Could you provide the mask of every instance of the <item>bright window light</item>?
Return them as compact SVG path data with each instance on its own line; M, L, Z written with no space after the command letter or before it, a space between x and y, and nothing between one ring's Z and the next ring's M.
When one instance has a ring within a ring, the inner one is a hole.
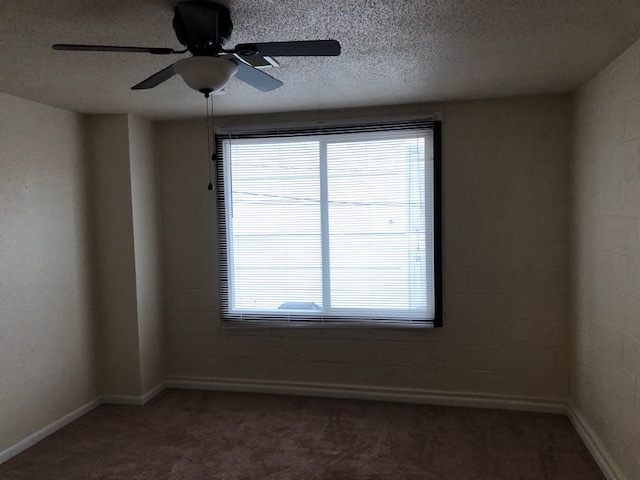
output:
M438 314L439 289L436 272L439 262L436 234L438 216L435 211L434 128L410 128L357 132L321 133L235 136L217 138L224 156L219 167L220 233L223 318L229 322L249 324L328 324L433 326Z

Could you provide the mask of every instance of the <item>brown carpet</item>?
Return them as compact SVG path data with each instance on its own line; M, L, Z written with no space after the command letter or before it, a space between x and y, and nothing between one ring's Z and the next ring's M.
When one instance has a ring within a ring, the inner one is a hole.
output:
M560 415L391 403L270 395L174 390L167 390L143 407L103 405L0 466L0 479L140 479L386 479L516 479L585 480L604 478L568 420Z

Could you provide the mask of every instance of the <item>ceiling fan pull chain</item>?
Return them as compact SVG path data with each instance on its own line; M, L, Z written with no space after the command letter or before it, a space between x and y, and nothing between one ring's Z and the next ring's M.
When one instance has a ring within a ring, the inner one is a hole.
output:
M213 154L211 145L212 129L212 121L210 118L210 107L209 109L210 96L205 93L206 118L207 130L207 155L209 159ZM208 165L209 181L208 190L213 190L212 180L211 175L211 162L207 161Z
M211 168L212 162L215 168L217 160L217 148L215 134L215 123L213 107L213 96L210 99L210 116L209 114L211 125L211 149L210 162L208 162L209 168L209 183L208 190L214 190L214 187L212 183L212 177Z

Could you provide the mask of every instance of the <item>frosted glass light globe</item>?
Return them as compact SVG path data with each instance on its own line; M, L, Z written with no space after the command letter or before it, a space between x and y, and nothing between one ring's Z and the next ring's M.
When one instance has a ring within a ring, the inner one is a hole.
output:
M224 88L237 71L239 67L233 62L223 58L203 56L195 56L180 60L174 64L174 69L183 79L189 87L199 92L208 91L216 92Z

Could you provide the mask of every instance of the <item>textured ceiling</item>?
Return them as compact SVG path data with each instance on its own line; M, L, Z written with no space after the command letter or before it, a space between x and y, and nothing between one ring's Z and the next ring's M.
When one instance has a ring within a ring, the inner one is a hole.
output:
M222 0L231 10L234 27L231 43L334 38L342 43L341 57L313 58L279 58L281 67L268 72L285 82L283 88L264 94L233 78L225 95L215 97L215 111L219 115L327 109L517 95L566 92L579 86L640 37L640 1L630 0ZM130 91L130 87L181 57L117 53L62 52L50 50L53 43L115 44L181 48L171 28L173 2L168 0L1 0L0 7L0 91L79 112L114 113L130 112L153 118L194 117L204 113L203 97L188 88L178 75L151 91Z

